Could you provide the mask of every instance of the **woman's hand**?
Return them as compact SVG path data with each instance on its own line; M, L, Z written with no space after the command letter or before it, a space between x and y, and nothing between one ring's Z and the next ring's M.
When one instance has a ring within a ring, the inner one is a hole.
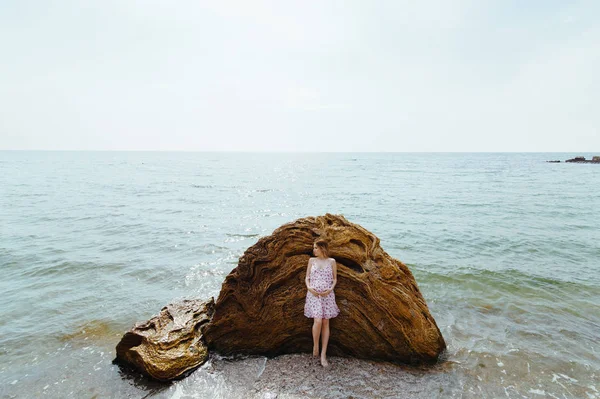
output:
M333 290L331 289L326 290L321 292L317 291L316 290L312 288L308 288L308 291L312 293L313 295L318 296L324 297L330 294Z

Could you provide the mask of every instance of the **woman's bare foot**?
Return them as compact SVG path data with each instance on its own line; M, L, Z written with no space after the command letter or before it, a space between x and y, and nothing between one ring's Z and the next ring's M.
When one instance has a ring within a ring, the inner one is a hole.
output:
M329 365L329 364L326 359L327 358L321 357L321 365L324 367L328 367Z
M319 357L319 348L317 347L313 347L313 356L315 357Z

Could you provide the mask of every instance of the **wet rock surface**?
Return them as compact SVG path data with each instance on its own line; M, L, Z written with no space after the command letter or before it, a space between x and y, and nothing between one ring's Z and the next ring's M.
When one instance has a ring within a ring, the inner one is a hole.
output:
M430 399L434 398L461 397L463 390L461 379L448 372L450 364L441 364L423 369L417 367L396 365L391 363L339 357L330 357L330 366L324 369L317 359L308 354L290 354L271 358L253 357L230 359L211 354L209 360L187 378L161 390L152 392L152 398L211 399L215 397L259 399L292 399L309 398L348 399L397 398L401 397Z

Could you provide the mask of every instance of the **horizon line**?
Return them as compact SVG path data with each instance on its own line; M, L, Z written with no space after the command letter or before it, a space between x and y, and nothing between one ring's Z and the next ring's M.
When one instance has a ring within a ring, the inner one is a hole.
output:
M318 153L329 154L342 153L367 154L388 153L392 154L407 153L575 153L600 153L600 151L592 151L588 150L582 151L440 151L436 150L428 151L324 151L270 150L178 150L134 149L118 150L96 149L0 149L0 152L160 152L171 153L175 152L190 153L285 153L314 154Z

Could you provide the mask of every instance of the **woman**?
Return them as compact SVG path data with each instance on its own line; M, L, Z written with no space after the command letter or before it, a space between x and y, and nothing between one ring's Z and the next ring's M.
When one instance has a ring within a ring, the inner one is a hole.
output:
M335 301L335 295L333 290L337 282L337 266L334 259L328 257L328 245L326 241L322 240L316 240L313 245L313 252L315 257L309 259L307 268L307 272L305 282L308 289L304 311L305 317L314 318L312 330L313 340L313 356L319 357L319 336L322 335L321 365L326 368L329 365L326 359L326 354L327 346L330 334L329 323L329 319L336 317L340 311Z

